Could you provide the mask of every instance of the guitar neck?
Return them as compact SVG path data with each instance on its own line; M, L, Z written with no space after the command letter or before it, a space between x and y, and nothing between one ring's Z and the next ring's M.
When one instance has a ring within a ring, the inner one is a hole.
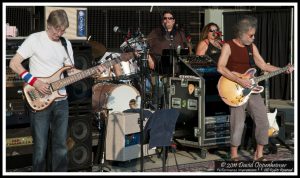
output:
M74 83L78 81L88 77L96 73L98 69L97 70L98 66L95 66L91 68L78 73L73 75L51 83L53 90L57 90L64 87ZM104 62L106 63L100 64L106 68L108 68L113 65L119 63L120 61L117 57L116 59L108 61Z
M268 73L269 74L264 75L254 78L254 81L257 83L261 81L269 78L275 76L284 72L288 69L288 66L287 66L285 67L284 67L276 71Z

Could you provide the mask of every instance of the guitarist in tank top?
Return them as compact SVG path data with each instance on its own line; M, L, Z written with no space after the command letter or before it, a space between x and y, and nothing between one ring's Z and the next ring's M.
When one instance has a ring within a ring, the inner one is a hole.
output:
M266 107L260 93L263 88L256 87L253 80L246 76L254 74L256 70L249 70L252 66L250 58L253 58L255 65L263 71L272 72L280 70L280 68L272 65L267 64L261 56L255 44L253 43L255 36L257 25L257 18L250 16L243 16L235 26L235 38L229 41L223 45L220 57L218 63L218 72L221 73L223 78L233 83L235 88L244 88L242 95L250 91L251 95L249 94L247 99L243 101L247 101L241 105L237 104L243 100L242 96L235 101L222 96L222 87L225 88L219 80L218 87L219 93L225 103L230 106L231 148L230 156L233 161L239 161L238 148L241 144L242 134L244 129L245 115L245 110L247 110L255 124L255 138L257 143L256 150L253 156L253 160L260 161L265 161L263 154L264 145L268 145L268 132L269 126ZM291 73L293 70L293 66L289 65L283 70L287 73Z

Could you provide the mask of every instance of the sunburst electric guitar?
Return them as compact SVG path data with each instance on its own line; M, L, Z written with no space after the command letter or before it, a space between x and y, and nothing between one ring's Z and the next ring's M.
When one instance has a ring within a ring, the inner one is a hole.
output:
M230 80L223 76L221 76L218 82L217 86L219 94L222 100L228 105L234 107L240 106L246 103L250 97L251 93L261 93L264 89L264 87L258 85L258 82L277 75L282 73L288 70L288 66L286 66L276 71L257 77L254 76L256 72L256 68L251 68L247 70L244 74L242 74L235 72L231 72L233 73L240 78L247 79L249 79L252 83L252 87L250 88L245 88L235 82Z
M48 107L54 100L58 98L62 98L66 96L59 93L58 90L64 87L95 74L97 71L98 66L93 67L73 75L63 78L62 77L63 72L72 68L72 66L65 66L60 69L51 76L50 77L38 78L44 82L49 84L50 86L51 94L49 95L44 95L37 90L32 86L26 83L25 84L23 88L23 93L27 102L31 108L35 111L41 111ZM109 60L102 64L101 65L107 68L115 64L120 63L120 58L116 58Z

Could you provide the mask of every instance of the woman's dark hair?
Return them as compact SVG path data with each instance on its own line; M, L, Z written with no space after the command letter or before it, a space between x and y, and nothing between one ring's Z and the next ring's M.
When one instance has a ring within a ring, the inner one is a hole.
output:
M203 29L200 36L201 36L200 41L205 40L203 39L207 39L208 34L211 27L212 26L216 26L217 27L217 31L221 31L220 30L219 26L215 23L211 22L212 23L208 23Z

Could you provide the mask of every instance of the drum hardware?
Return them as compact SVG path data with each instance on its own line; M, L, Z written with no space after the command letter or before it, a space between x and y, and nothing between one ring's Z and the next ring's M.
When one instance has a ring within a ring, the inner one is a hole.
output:
M144 45L145 47L146 41L148 39L144 38L144 35L138 30L137 34L136 36L129 39L124 42L120 45L120 49L124 52L143 51Z
M100 111L95 113L95 117L97 122L97 126L99 133L98 141L97 150L95 158L94 164L98 165L99 169L99 172L107 172L111 171L111 167L110 169L105 163L105 148L106 132L108 115L110 110L112 110L113 109L101 108ZM100 164L99 162L100 160Z
M141 62L140 65L140 79L142 85L141 92L141 99L140 116L139 120L140 126L140 130L141 136L140 138L141 148L140 167L142 173L144 169L144 159L143 161L144 155L143 149L144 127L144 110L146 102L145 94L146 86L147 72L148 66L147 68L148 61L147 56L148 58L149 49L147 46L147 45L146 41L141 41L141 39L139 44L142 44L138 47L141 47L142 55L139 57ZM138 30L139 34L139 37L142 38L145 36ZM139 50L138 48L137 50Z
M120 47L123 52L129 52L138 51L142 55L136 58L133 58L126 62L121 62L122 74L121 76L117 76L112 73L107 76L100 76L99 81L107 80L120 81L125 79L140 78L140 82L138 82L142 84L141 94L133 87L127 84L100 83L95 84L93 87L93 110L96 111L100 108L111 108L112 112L121 112L125 110L130 109L130 101L141 98L140 116L139 121L141 133L140 141L141 143L141 171L143 171L143 159L144 155L143 144L143 132L144 110L146 102L145 101L146 77L148 49L146 43L148 39L144 38L144 36L138 29L137 35L134 37L129 39L122 43ZM109 55L121 55L117 53L115 54L106 52L105 54L98 63L100 63L110 58ZM136 101L137 105L139 105L139 101Z

